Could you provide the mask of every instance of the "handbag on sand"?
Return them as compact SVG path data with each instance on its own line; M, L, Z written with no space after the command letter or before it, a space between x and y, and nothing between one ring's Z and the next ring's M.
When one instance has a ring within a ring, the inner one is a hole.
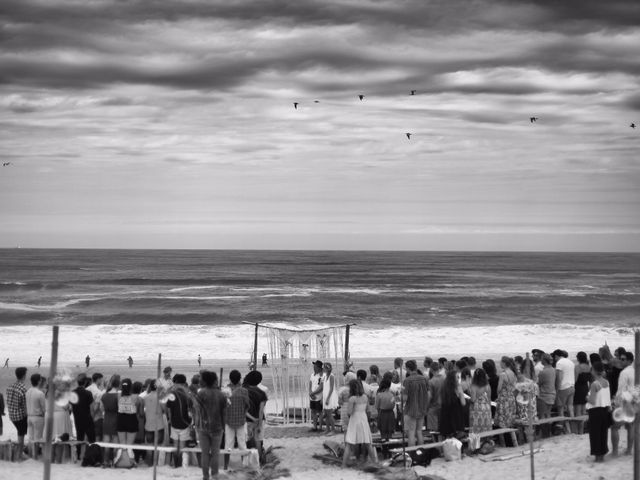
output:
M453 438L449 438L444 441L442 446L443 450L443 454L446 461L460 460L461 458L462 443L457 439Z

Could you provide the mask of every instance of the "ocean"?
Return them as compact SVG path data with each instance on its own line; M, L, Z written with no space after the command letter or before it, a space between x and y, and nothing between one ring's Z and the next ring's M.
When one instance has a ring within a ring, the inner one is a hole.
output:
M352 324L351 349L353 357L394 356L416 356L448 354L524 353L532 348L594 351L606 341L611 345L632 347L634 326L640 326L640 254L591 253L346 252L326 251L112 250L2 249L0 253L0 356L29 360L49 351L51 324L61 324L61 359L74 362L91 351L93 359L110 359L136 352L135 358L154 358L159 351L176 358L189 358L199 353L208 358L248 358L252 347L253 328L241 322L265 322L299 326Z

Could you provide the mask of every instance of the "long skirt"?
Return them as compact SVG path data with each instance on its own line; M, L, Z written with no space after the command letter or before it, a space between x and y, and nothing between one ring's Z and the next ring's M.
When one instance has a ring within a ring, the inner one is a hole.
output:
M589 424L590 455L604 455L608 453L608 431L610 424L610 414L608 408L604 407L596 407L588 410Z

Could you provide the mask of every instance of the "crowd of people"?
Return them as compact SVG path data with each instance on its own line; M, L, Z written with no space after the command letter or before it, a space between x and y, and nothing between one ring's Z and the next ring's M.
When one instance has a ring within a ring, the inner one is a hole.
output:
M388 441L395 432L404 428L409 447L425 443L423 431L436 432L443 438L470 436L497 428L510 428L535 422L553 415L568 417L587 415L591 452L597 462L602 462L608 450L610 428L613 457L619 454L620 428L627 428L627 455L632 452L633 434L629 423L615 422L612 416L613 407L621 405L621 393L634 388L634 354L620 347L612 354L606 344L595 353L578 352L574 363L565 350L558 349L548 354L537 348L524 356L502 357L498 365L490 358L478 366L475 358L470 356L455 360L425 358L421 370L415 360L395 359L393 368L381 375L378 365L355 371L349 363L344 372L344 386L337 390L331 364L316 361L309 383L310 406L314 431L325 427L328 435L334 434L334 411L340 419L346 444L344 465L357 448L375 460L375 449L371 448L373 430L379 430L382 441ZM563 428L574 428L576 433L584 433L584 422L568 422Z
M187 377L181 373L173 374L172 367L165 367L162 378L137 381L114 374L108 380L99 372L89 376L84 373L77 374L71 402L54 402L52 436L54 444L75 437L78 441L114 443L132 445L130 449L105 449L101 462L103 466L131 467L142 462L153 463L153 455L135 447L142 444L153 445L173 444L177 450L172 459L173 466L178 467L185 462L186 453L181 451L184 447L199 445L202 453L201 463L205 480L218 474L220 448L245 450L250 446L262 452L264 409L267 399L260 371L250 371L243 377L237 369L228 374L228 382L219 382L216 372L202 370L187 383ZM15 425L18 437L16 446L17 454L26 458L24 451L25 435L29 438L31 448L38 448L38 442L45 437L45 416L50 390L48 380L38 373L31 374L27 387L27 367L19 367L15 370L16 382L7 389L6 395L9 418ZM224 455L225 469L230 456ZM79 454L82 445L77 446Z
M620 346L612 354L606 345L596 353L578 352L574 363L565 350L558 349L548 354L536 348L524 356L502 357L498 365L490 358L478 365L474 357L468 356L457 360L425 358L421 369L415 360L395 359L393 367L384 373L375 365L355 371L349 362L343 371L344 385L340 386L330 362L315 361L308 385L313 428L332 436L342 430L346 446L342 464L348 465L353 454L377 461L372 432L379 431L383 443L403 428L409 447L425 443L424 431L437 432L440 437L465 437L499 428L510 428L555 415L569 417L587 415L591 452L600 463L609 450L609 429L613 456L619 455L620 428L628 430L627 455L632 452L633 434L629 423L614 422L611 409L621 405L621 394L634 389L634 355ZM262 452L264 413L267 396L260 371L251 370L243 378L239 370L231 370L226 381L219 381L216 372L202 370L188 382L186 376L166 367L161 378L137 381L115 374L107 379L100 373L76 375L72 402L54 402L52 437L55 443L71 439L132 445L130 449L104 449L101 463L105 466L132 466L142 463L152 464L154 456L134 446L142 444L175 445L172 464L177 467L184 463L185 447L199 445L202 452L202 466L205 479L217 473L220 449L255 447ZM18 433L17 452L23 456L25 436L37 442L45 437L45 419L50 391L47 379L35 372L27 379L27 367L15 369L16 381L6 391L6 404L9 418L14 424ZM582 433L583 423L575 422L576 433ZM0 394L0 413L4 414L4 399ZM31 441L30 448L39 449L39 443ZM225 469L230 458L224 456Z

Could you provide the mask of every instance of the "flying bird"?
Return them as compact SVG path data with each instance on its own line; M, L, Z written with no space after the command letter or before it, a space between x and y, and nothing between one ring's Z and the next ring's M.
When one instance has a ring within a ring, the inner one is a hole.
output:
M405 134L407 138L408 139L409 139L410 141L411 137L412 134L407 132L406 134L405 132Z
M5 162L1 165L4 167L11 165L11 162Z
M358 97L360 100L361 102L364 98L364 95L360 94L359 93Z
M530 122L533 123L537 121L538 119L538 117L530 117Z
M630 127L635 129L636 127L635 123L631 123L630 126Z
M294 109L298 109L297 108L299 104L298 102L293 102L294 108Z
M320 101L318 100L314 100L314 103L320 103Z
M416 90L411 90L410 93L411 91L410 95L415 95L416 94Z

